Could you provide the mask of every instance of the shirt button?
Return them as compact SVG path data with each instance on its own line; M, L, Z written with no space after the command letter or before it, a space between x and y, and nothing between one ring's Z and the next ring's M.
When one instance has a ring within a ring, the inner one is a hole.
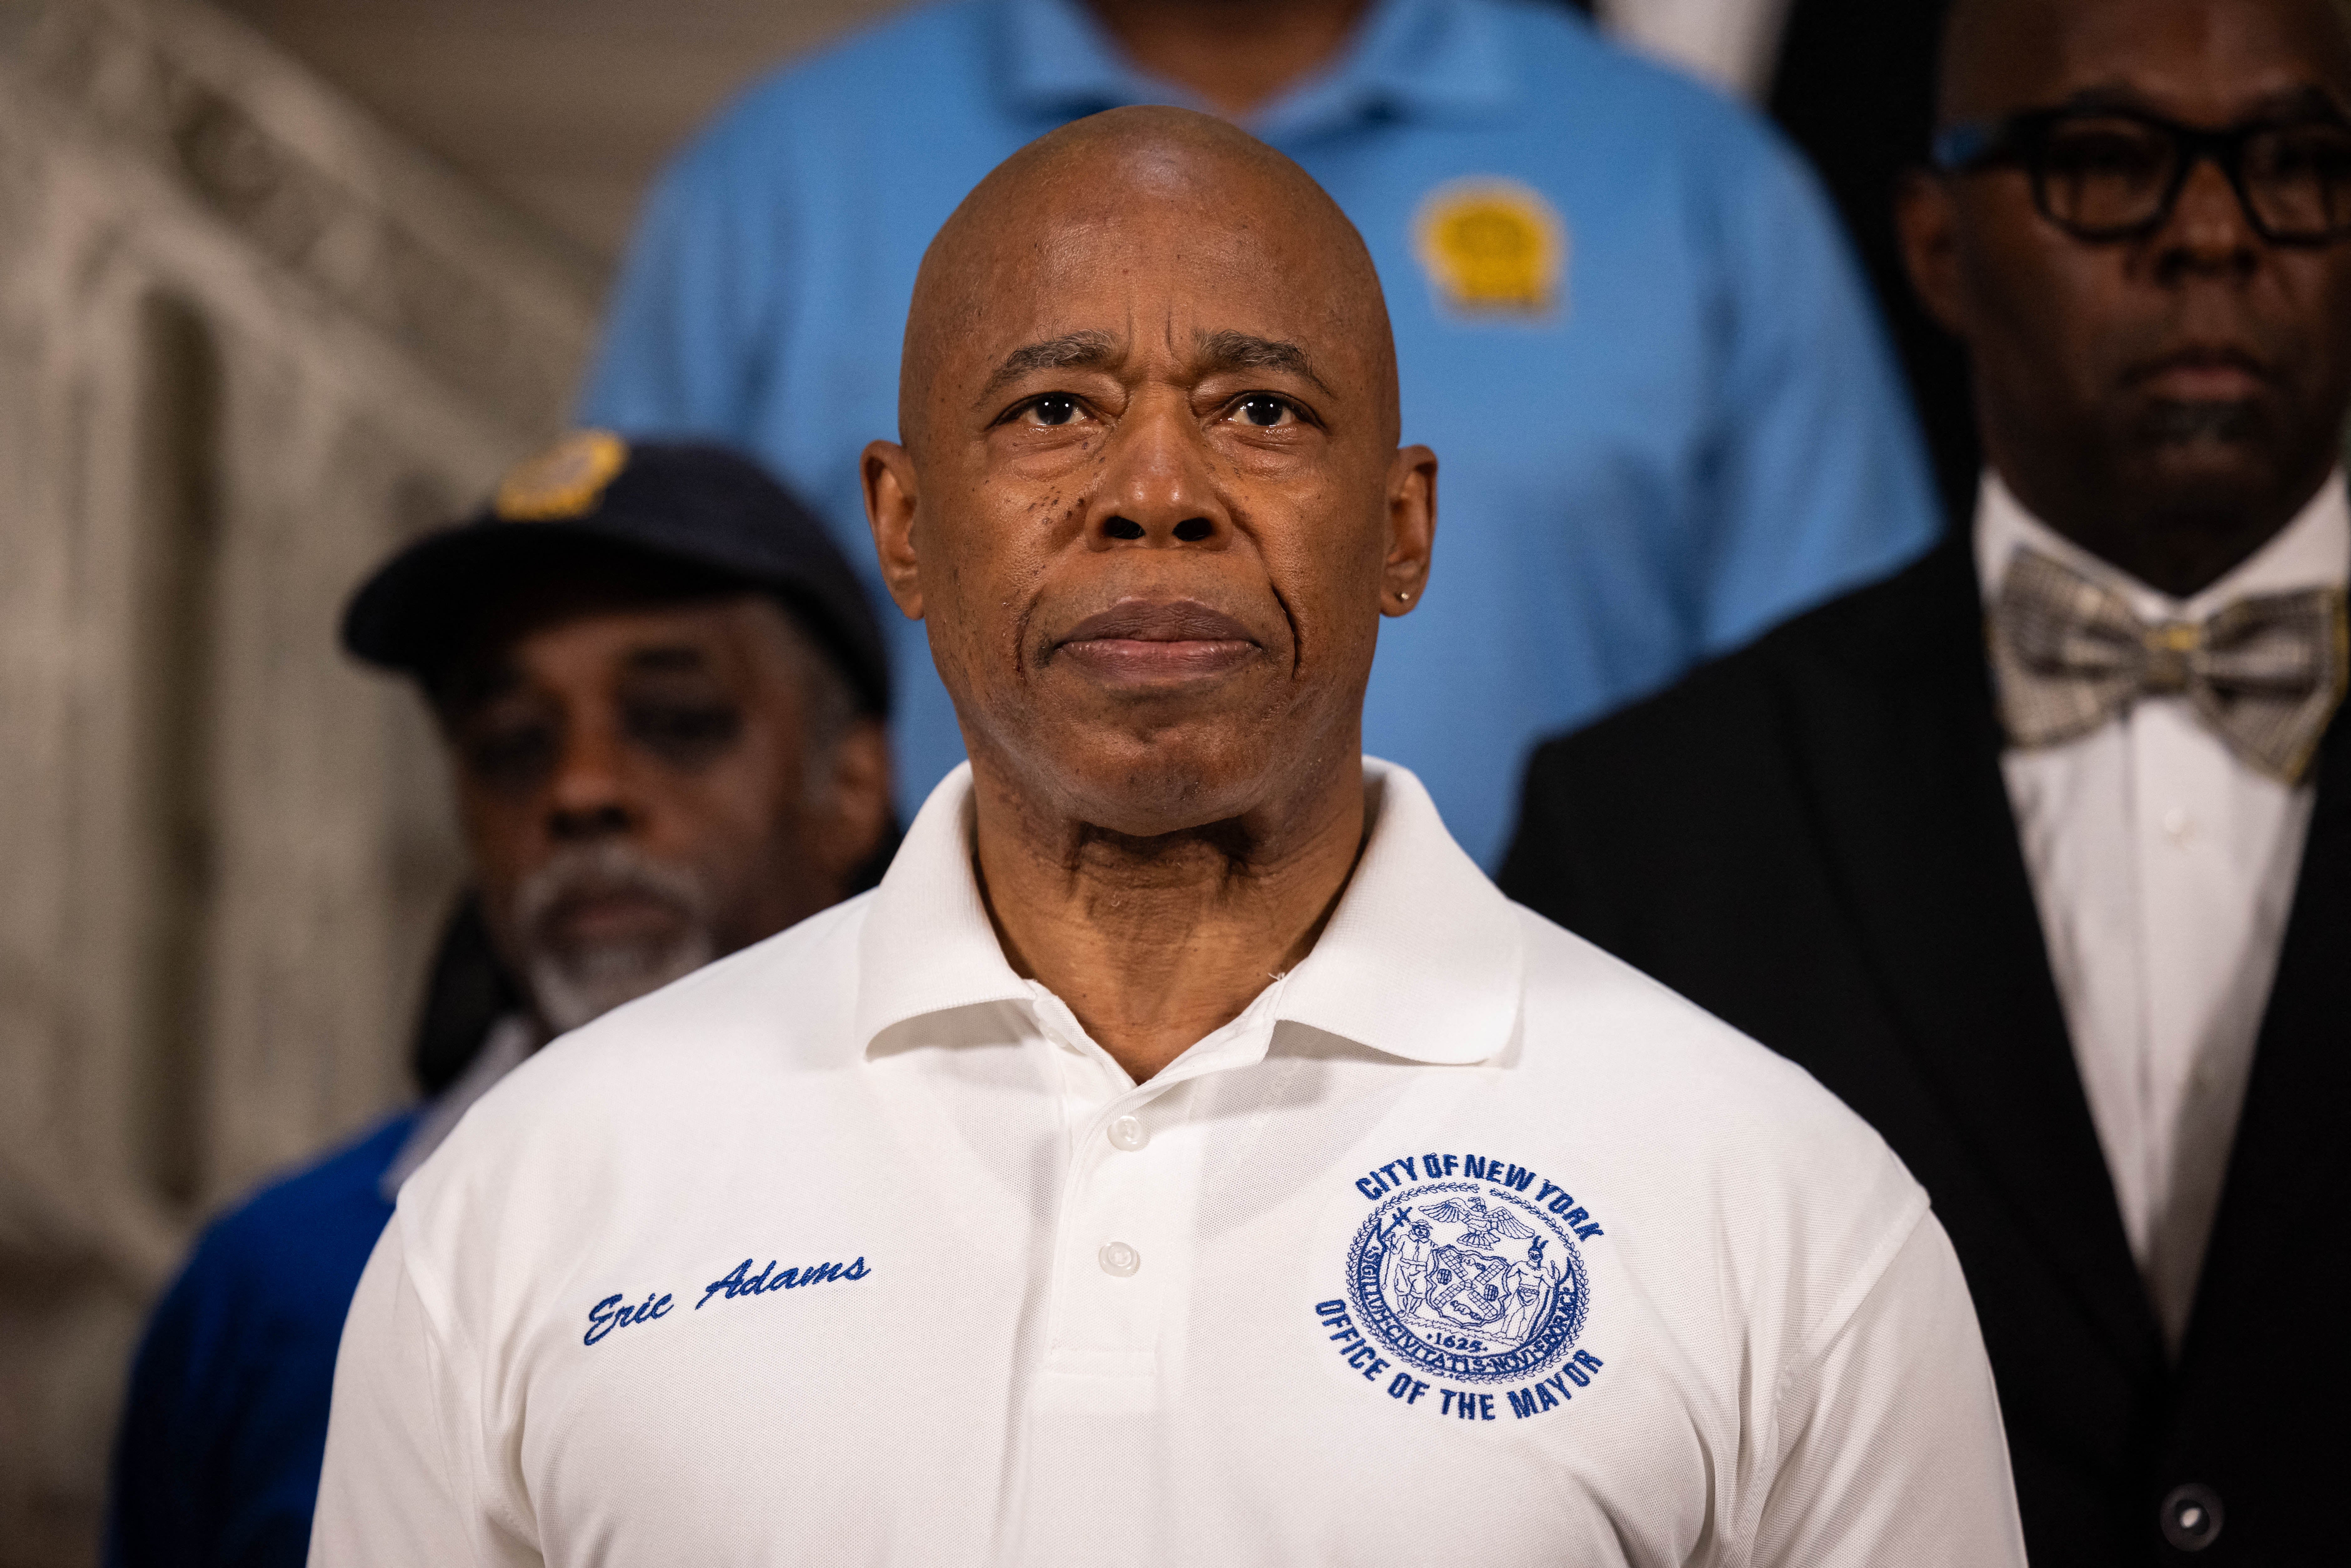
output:
M2161 828L2166 836L2176 845L2184 846L2191 841L2195 833L2195 821L2189 812L2183 808L2176 806L2167 810L2161 817Z
M2224 1519L2220 1499L2210 1488L2190 1482L2172 1489L2159 1507L2159 1523L2163 1535L2171 1545L2183 1552L2199 1552L2211 1544L2220 1534Z
M1140 1254L1134 1247L1122 1241L1113 1241L1102 1246L1098 1255L1100 1265L1106 1273L1122 1278L1134 1275L1140 1268Z
M1107 1136L1112 1145L1122 1151L1134 1152L1141 1150L1149 1141L1148 1132L1140 1119L1131 1114L1118 1116L1107 1125Z

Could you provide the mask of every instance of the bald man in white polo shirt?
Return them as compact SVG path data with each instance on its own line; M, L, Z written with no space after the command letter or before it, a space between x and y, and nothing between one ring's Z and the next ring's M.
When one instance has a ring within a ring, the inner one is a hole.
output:
M1294 165L1220 123L1173 110L1126 110L1067 127L1010 159L957 210L926 257L905 342L902 435L864 458L876 545L900 608L924 618L972 758L930 798L881 889L569 1036L502 1083L404 1189L346 1327L312 1562L322 1564L856 1563L2015 1564L2023 1561L1994 1396L1964 1282L1923 1194L1878 1139L1801 1072L1497 893L1450 840L1413 776L1360 756L1360 707L1380 622L1419 601L1434 538L1435 457L1398 443L1395 367L1373 266L1346 220Z

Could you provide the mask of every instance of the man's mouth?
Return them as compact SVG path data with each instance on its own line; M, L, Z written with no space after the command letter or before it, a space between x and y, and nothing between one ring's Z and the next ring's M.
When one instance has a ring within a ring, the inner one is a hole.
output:
M1259 656L1259 645L1245 626L1231 617L1190 600L1148 601L1131 599L1083 620L1055 642L1050 656L1070 655L1094 678L1107 685L1139 686L1174 684L1226 674Z
M2253 355L2231 346L2185 349L2146 363L2136 370L2133 378L2144 392L2161 401L2184 403L2228 403L2247 402L2264 393L2271 382L2270 369Z
M675 903L644 888L622 886L578 889L562 895L538 922L540 940L558 951L647 947L672 941L688 918Z

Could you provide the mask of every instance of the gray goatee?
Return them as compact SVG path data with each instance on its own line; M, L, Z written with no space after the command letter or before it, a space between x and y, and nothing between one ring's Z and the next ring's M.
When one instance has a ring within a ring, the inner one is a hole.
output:
M612 1009L653 991L702 967L716 956L705 894L697 878L682 867L654 859L624 841L610 841L561 850L523 881L516 894L517 927L523 942L525 978L545 1023L559 1034L580 1027ZM551 915L572 898L625 891L642 894L674 906L683 917L676 931L655 940L584 945L555 942L547 928Z

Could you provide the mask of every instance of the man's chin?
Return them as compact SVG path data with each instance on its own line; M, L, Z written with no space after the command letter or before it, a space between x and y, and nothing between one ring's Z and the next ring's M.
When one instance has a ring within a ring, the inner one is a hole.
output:
M612 1009L647 995L698 969L716 956L707 936L699 934L656 947L626 947L536 953L527 965L527 977L534 1004L542 1020L557 1034L577 1029Z
M608 962L625 967L633 954L653 954L691 941L697 916L680 901L650 890L629 889L578 894L557 903L533 927L530 939L539 949L590 968Z
M2152 399L2142 411L2137 421L2140 443L2165 459L2190 463L2242 463L2260 455L2273 424L2262 401L2249 398L2223 400Z

